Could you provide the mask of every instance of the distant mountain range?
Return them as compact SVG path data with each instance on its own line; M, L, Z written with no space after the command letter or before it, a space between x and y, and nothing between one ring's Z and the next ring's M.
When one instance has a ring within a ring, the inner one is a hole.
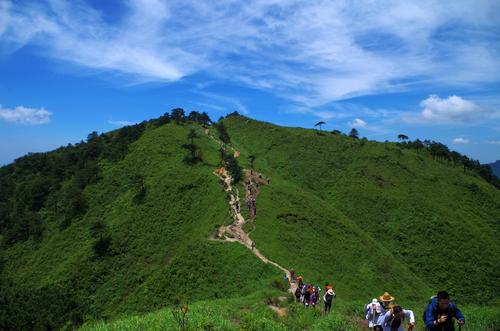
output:
M499 178L500 178L500 160L497 160L497 161L490 164L490 165L492 169L494 174Z

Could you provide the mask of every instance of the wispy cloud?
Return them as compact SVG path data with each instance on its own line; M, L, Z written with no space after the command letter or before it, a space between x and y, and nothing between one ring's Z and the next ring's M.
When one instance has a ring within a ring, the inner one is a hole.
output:
M200 106L210 108L219 111L223 111L230 112L237 111L240 113L247 115L249 112L247 108L239 99L234 97L230 97L217 93L209 92L201 90L195 91L195 93L205 98L211 102L202 103L196 103Z
M11 51L28 43L40 46L40 51L50 57L93 70L109 72L138 82L149 81L173 82L201 71L216 79L222 79L263 90L269 90L294 102L297 106L320 107L335 101L357 96L404 90L423 83L427 86L450 86L496 82L500 76L500 47L489 47L491 41L497 40L499 24L495 16L500 9L498 1L428 1L396 1L351 3L342 1L271 1L221 2L190 0L164 2L157 0L129 0L119 19L112 22L106 20L102 12L81 1L53 0L20 5L16 2L5 0L0 3L0 46Z
M19 106L13 109L2 108L0 104L0 119L1 119L7 122L28 125L38 125L47 124L50 122L52 114L43 108L38 109L21 106Z
M456 144L468 144L470 140L460 137L453 139L453 143Z
M108 123L112 125L118 126L120 127L133 125L137 123L137 122L126 121L122 120L114 121L116 120L108 120Z

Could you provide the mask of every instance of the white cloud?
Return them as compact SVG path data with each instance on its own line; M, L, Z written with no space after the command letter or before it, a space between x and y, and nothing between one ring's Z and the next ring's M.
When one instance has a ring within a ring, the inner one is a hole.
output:
M347 124L351 127L358 128L362 128L367 126L367 123L361 119L357 118Z
M13 109L4 109L0 107L0 119L9 122L13 123L17 123L27 125L40 125L49 123L51 119L52 113L47 111L43 108L38 109L19 106Z
M498 116L498 113L463 98L455 95L442 99L436 95L430 95L429 97L421 101L420 105L422 109L419 114L405 114L402 118L404 122L411 123L439 124L448 123L474 123L489 118L493 118Z
M457 121L475 119L482 111L477 105L458 96L450 96L446 99L442 99L436 95L431 95L420 103L423 108L421 114L423 119L431 121L437 120L440 121L446 120Z
M136 124L136 122L126 121L120 120L116 121L112 120L108 120L108 123L113 125L121 127L126 126L128 126Z
M460 137L453 139L453 143L456 144L468 144L470 140Z
M497 1L423 1L369 1L354 4L342 1L271 1L219 2L199 0L174 0L166 2L155 0L129 0L117 20L109 21L103 13L80 1L59 0L41 1L31 5L19 5L13 1L0 1L0 47L14 49L28 43L38 45L43 54L89 69L108 72L140 82L151 81L172 82L198 72L247 86L269 91L296 102L298 106L319 107L334 101L357 96L403 90L420 83L432 86L496 82L500 76L499 48L489 46L497 37L491 32L499 28L495 15L500 8ZM446 34L451 23L460 32L455 35Z
M500 140L498 141L488 141L488 144L499 145L500 145Z

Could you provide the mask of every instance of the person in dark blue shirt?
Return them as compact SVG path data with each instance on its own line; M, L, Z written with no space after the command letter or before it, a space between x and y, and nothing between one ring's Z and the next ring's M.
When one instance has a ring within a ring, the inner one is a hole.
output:
M454 318L458 320L458 325L462 326L465 322L464 316L458 307L454 303L450 301L450 295L445 291L441 291L437 293L437 297L432 298L424 314L425 323L428 331L454 331Z

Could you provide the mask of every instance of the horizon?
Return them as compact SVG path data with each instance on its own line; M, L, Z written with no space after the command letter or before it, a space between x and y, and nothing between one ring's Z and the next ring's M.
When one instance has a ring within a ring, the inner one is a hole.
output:
M500 42L500 22L494 18L500 10L500 3L493 1L434 2L409 1L404 4L394 1L353 5L346 3L281 1L214 4L201 1L131 0L127 2L87 0L7 1L0 2L0 140L0 165L5 165L30 152L45 152L84 140L91 131L106 132L123 126L158 117L174 108L208 113L213 120L235 111L254 119L288 127L313 128L316 122L325 121L324 130L348 132L355 127L361 136L376 141L397 141L397 134L406 134L410 139L435 140L486 165L500 159Z

